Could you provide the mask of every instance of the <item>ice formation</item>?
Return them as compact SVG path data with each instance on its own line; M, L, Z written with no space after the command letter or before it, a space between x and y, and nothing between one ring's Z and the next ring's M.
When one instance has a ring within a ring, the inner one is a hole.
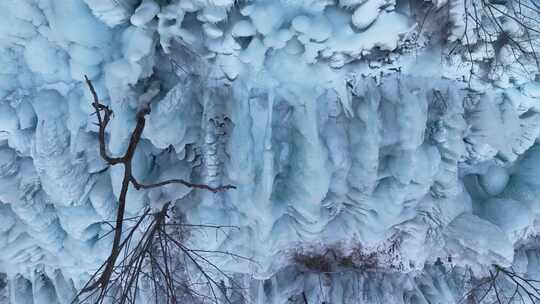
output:
M309 303L458 303L465 287L459 279L466 275L485 276L492 264L511 266L540 277L540 242L538 238L540 179L540 78L535 53L540 50L540 29L532 17L540 10L534 0L521 0L523 11L511 11L513 1L489 1L495 9L489 13L475 10L485 1L428 0L162 0L2 0L0 8L0 271L7 274L9 289L0 276L0 303L10 297L10 303L68 303L92 272L106 258L111 241L105 222L114 218L123 168L106 166L99 154L96 128L84 75L92 80L102 101L115 113L108 129L108 146L113 155L123 152L135 123L135 113L141 104L151 102L152 110L135 157L134 175L144 182L179 177L213 185L234 184L238 189L216 194L174 185L146 191L129 190L127 212L134 217L146 207L172 200L190 224L236 226L225 234L192 231L188 242L199 249L231 252L253 259L257 263L237 261L230 256L214 256L211 261L240 280L251 303L303 303L302 294ZM332 253L323 276L305 262L305 257L323 255ZM362 257L370 252L377 255L377 266L367 271Z

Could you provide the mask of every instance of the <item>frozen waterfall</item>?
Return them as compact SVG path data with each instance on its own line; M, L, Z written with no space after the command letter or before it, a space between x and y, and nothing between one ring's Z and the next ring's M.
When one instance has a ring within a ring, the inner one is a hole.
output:
M215 193L174 185L145 190L128 189L125 217L137 217L146 207L155 208L172 201L175 211L171 218L192 227L185 242L200 251L233 253L208 255L208 263L223 271L213 274L220 280L234 279L241 290L225 290L218 303L310 303L461 303L474 283L489 276L494 265L540 279L540 74L536 53L540 51L540 6L533 0L249 0L1 0L0 5L0 271L0 303L27 304L67 304L108 256L112 240L109 222L114 220L123 174L123 166L110 166L100 157L97 125L84 75L92 80L101 101L115 113L107 129L107 147L114 156L126 150L140 106L148 103L152 109L133 159L133 175L142 182L179 178L214 186L233 184L237 189ZM511 282L502 283L501 294L512 293ZM143 294L136 301L150 304ZM540 303L528 298L522 303Z

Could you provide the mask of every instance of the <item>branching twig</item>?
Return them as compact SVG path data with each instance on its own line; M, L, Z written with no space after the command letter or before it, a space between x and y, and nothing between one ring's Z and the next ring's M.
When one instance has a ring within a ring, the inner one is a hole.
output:
M529 278L522 274L517 273L511 268L505 268L498 265L493 265L493 270L490 270L490 275L468 291L458 303L462 303L463 299L474 299L474 303L480 304L491 298L492 302L488 302L486 303L507 304L515 303L513 302L518 298L522 301L519 303L525 303L524 298L528 299L533 304L540 303L540 286L537 285L540 281L535 279ZM475 294L481 290L485 286L487 288L477 300ZM503 288L498 284L504 282L509 283L511 287L504 285L508 288Z
M166 281L167 289L167 298L176 301L176 295L174 290L176 283L173 277L168 260L171 254L168 242L175 239L165 233L166 222L165 220L170 203L165 204L159 212L152 214L148 208L141 216L128 219L124 218L127 194L130 184L137 190L154 188L172 184L181 184L190 188L207 190L215 193L237 188L232 185L226 185L215 187L204 184L198 184L180 179L173 179L146 185L138 182L132 174L132 161L137 147L140 142L146 121L146 116L151 112L150 105L143 105L136 114L136 125L130 136L126 152L120 157L114 157L109 154L106 143L106 129L113 115L113 111L107 106L101 103L92 82L85 75L85 80L93 98L92 104L97 118L99 147L100 155L110 166L120 164L124 165L124 171L118 203L114 229L114 238L109 256L102 266L98 269L77 295L73 302L78 300L83 294L88 294L84 301L98 294L96 303L100 303L110 296L114 298L118 296L118 292L111 293L112 285L120 286L119 303L133 302L137 296L140 275L144 273L143 269L149 260L152 275L160 273ZM149 226L133 250L129 249L135 232L150 215L154 217ZM153 264L157 258L152 252L155 239L159 240L158 244L163 258L163 265ZM122 242L124 229L123 225L126 220L133 220L139 218L131 230ZM182 245L181 250L189 256L189 252L199 257L197 251L187 249ZM118 263L118 258L121 252L125 252L123 259ZM156 287L161 284L154 276L154 286ZM238 256L222 251L214 253L227 254L238 258ZM198 264L199 271L205 271ZM216 283L213 279L208 282ZM111 226L109 222L103 222Z

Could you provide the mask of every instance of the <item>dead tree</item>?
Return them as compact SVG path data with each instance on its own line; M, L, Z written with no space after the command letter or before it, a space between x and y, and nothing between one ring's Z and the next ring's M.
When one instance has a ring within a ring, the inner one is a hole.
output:
M106 139L106 128L113 114L112 110L107 106L101 103L91 81L85 75L85 79L93 98L92 104L97 118L99 149L100 155L110 167L119 164L124 165L124 171L115 221L115 225L111 225L114 236L110 254L104 263L91 277L72 302L84 302L90 300L94 303L102 303L107 299L111 299L113 303L134 303L138 292L140 279L146 279L153 282L156 303L163 303L157 296L160 290L164 292L166 303L177 303L178 295L178 289L185 289L183 293L201 297L208 297L198 294L189 284L189 280L179 281L171 271L170 265L174 250L181 253L199 272L206 281L212 294L211 298L217 303L218 295L215 289L220 288L223 284L215 280L205 269L209 267L217 271L222 277L229 277L206 258L203 253L224 254L237 258L244 258L228 252L207 251L191 249L185 246L180 239L169 232L167 228L167 215L170 210L170 202L166 204L156 213L147 208L141 216L128 219L124 217L127 194L130 184L137 190L154 188L170 184L181 184L187 187L214 192L214 193L236 188L232 185L225 185L217 187L189 182L182 179L174 179L148 184L143 184L137 181L132 172L132 161L145 126L145 118L150 112L150 104L142 104L136 114L136 125L131 134L127 148L124 154L119 157L112 157L107 150ZM127 232L124 228L124 224L127 220L135 222ZM135 237L136 232L142 232L141 238ZM206 227L219 229L223 227L206 226Z

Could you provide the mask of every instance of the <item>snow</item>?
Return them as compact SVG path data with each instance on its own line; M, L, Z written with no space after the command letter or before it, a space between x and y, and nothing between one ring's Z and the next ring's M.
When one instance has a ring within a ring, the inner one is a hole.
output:
M152 33L139 28L130 27L124 31L122 38L123 42L123 53L125 58L132 62L138 61L151 52L154 45L152 37Z
M77 62L88 66L92 66L99 65L103 60L103 56L100 54L98 49L88 48L78 44L71 44L68 52L70 56L70 58Z
M133 162L134 175L145 183L177 177L211 185L234 184L238 189L216 194L176 185L145 191L129 190L127 214L134 217L148 205L155 208L171 200L190 223L238 227L226 235L193 230L186 241L202 250L225 250L255 259L256 264L212 256L212 263L242 279L248 297L257 303L281 303L304 292L310 303L357 303L360 295L374 303L400 303L407 299L422 299L427 303L454 303L459 292L435 264L438 257L451 256L457 270L471 269L475 276L485 275L493 263L508 266L529 265L529 273L537 272L538 249L522 252L531 235L538 234L540 179L538 164L540 157L540 85L534 77L535 62L515 58L510 47L476 33L461 1L426 1L426 7L440 8L419 33L420 7L403 8L401 1L347 0L206 1L7 0L0 2L0 271L8 274L14 303L64 303L102 261L109 250L110 238L102 238L109 228L102 222L114 219L123 167L108 167L100 157L91 97L83 81L85 74L93 81L102 103L110 106L114 114L106 133L108 149L115 156L124 152L135 123L135 113L143 104L152 107ZM321 286L317 275L306 270L293 259L295 253L324 252L330 248L350 253L359 248L382 255L378 271L330 274ZM516 39L525 34L520 25L506 18L503 30ZM449 11L448 37L442 29L442 11Z
M216 25L208 23L205 23L203 26L205 33L209 38L218 38L222 36L223 34L222 30L217 27Z
M58 51L54 48L52 43L42 36L38 36L27 43L25 50L25 58L29 69L34 73L38 73L47 80L66 79L67 55L65 52Z
M512 240L519 239L520 237L519 233L521 233L532 224L533 216L531 210L526 205L521 202L509 199L501 199L493 198L485 201L483 204L483 209L482 216L498 226L507 234L508 238Z
M93 15L102 22L111 28L122 24L129 19L134 8L132 7L139 1L133 0L123 0L121 5L115 0L84 0L84 1L92 11Z
M0 105L0 132L9 133L7 134L12 133L19 129L19 123L15 110L8 105Z
M363 30L370 26L378 17L380 12L380 8L386 3L382 0L369 0L359 6L354 12L352 16L352 22L355 27L360 30Z
M455 218L447 227L445 233L447 235L450 249L454 252L460 252L460 254L469 254L470 250L479 255L481 263L496 263L506 265L511 262L513 254L513 249L512 244L501 229L495 225L474 215L464 213ZM472 264L473 271L481 272L478 265ZM458 255L457 258L463 258Z
M246 20L241 20L234 24L234 25L231 32L234 37L247 37L252 36L256 34L256 30L252 23L250 21Z
M55 34L60 36L60 39L79 44L86 47L105 47L110 41L112 35L105 25L99 21L92 15L90 10L82 0L69 1L57 0L51 0L50 3L51 14L50 19L51 25L55 30Z
M509 175L506 169L499 166L490 166L486 173L480 176L479 180L480 184L487 193L492 196L495 196L501 193L505 188L508 183L509 179Z
M134 13L131 17L130 20L132 24L138 27L144 26L149 22L159 13L160 7L155 1L151 0L144 0L137 8Z

